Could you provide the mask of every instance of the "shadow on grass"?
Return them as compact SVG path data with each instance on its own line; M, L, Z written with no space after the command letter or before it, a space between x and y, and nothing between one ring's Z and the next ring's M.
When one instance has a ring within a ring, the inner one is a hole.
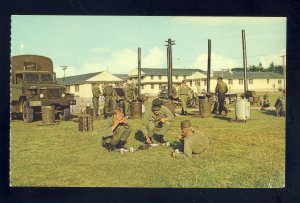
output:
M173 141L170 146L173 150L177 149L181 150L183 147L183 143L177 141Z
M219 115L215 115L215 116L212 117L214 118L218 118L216 119L224 120L230 122L231 120L231 118L226 116Z
M141 142L144 142L145 138L144 140L144 136L141 130L137 130L139 131L136 131L135 135L135 139Z
M260 111L262 114L275 116L276 118L276 112L270 111L265 111L264 110Z

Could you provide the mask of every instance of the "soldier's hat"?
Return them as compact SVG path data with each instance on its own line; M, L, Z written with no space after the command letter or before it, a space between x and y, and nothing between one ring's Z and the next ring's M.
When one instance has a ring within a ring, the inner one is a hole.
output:
M162 102L159 98L157 98L153 100L152 103L152 110L159 110L161 108Z
M220 76L218 76L217 80L220 80L218 79L222 80L222 77Z
M181 128L187 128L191 127L191 121L189 120L184 120L182 121L181 122Z
M186 83L187 81L188 80L184 79L183 78L182 83Z

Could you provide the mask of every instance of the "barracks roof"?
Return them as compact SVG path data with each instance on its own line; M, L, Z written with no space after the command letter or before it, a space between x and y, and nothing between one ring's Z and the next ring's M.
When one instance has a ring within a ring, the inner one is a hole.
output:
M94 72L96 73L92 73L80 75L65 77L65 80L62 79L64 78L57 78L58 85L59 84L65 85L68 84L76 84L85 83L85 81L95 76L100 73L102 72Z
M167 73L167 68L141 68L141 72L142 71L147 75L163 76L167 76L168 72ZM200 69L177 69L173 68L172 71L172 75L177 76L187 76L191 75L196 72L200 72L204 73L206 72Z
M271 72L247 72L247 78L250 79L282 79L283 77L283 75L277 73ZM216 79L220 76L224 79L243 79L244 75L244 73L243 72L239 72L219 71L213 71L213 75L212 79Z

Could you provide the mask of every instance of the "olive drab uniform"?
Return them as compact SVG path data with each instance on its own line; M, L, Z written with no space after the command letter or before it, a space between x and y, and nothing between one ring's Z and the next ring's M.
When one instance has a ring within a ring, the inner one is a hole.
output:
M142 131L145 137L147 134L151 139L154 133L156 133L160 135L165 135L170 126L170 122L174 120L174 117L171 111L166 107L162 105L160 106L159 115L155 115L152 110L153 109L149 108L147 109L143 118L143 122ZM167 120L165 123L161 123L160 121L163 117L167 118Z
M228 92L228 88L226 84L227 83L225 83L221 80L222 81L218 81L218 82L215 89L215 93L217 94L219 107L218 110L220 115L224 109L225 113L226 115L228 111L227 109L224 105L225 98L225 94Z
M284 116L286 112L286 96L282 96L282 98L278 97L275 103L276 113L277 116Z
M199 131L195 131L193 134L188 136L184 138L183 143L183 153L174 153L174 157L184 158L187 157L192 157L192 154L199 154L205 151L207 148L209 144L209 140L208 139L203 133Z
M184 85L182 84L178 89L178 94L179 98L181 101L183 114L187 114L187 105L188 97L189 97L193 96L191 94L190 88L186 85Z
M93 105L94 117L98 117L99 115L98 116L99 104L99 97L101 96L101 92L98 85L96 88L95 84L92 89L93 99L92 98Z
M129 84L125 87L124 92L124 103L125 111L125 115L127 115L127 116L131 114L131 110L130 110L131 108L130 107L131 103L137 100L137 97L134 89L134 85L133 84Z
M105 117L107 116L111 116L113 112L113 110L116 106L116 93L112 86L110 85L106 85L103 89L103 96L105 97L104 110Z
M102 142L102 146L105 147L109 144L113 145L111 146L116 146L121 141L126 142L131 132L131 127L129 123L127 125L123 124L119 124L112 132L111 127L113 126L114 118L115 117L108 117L107 119L106 117L103 128Z

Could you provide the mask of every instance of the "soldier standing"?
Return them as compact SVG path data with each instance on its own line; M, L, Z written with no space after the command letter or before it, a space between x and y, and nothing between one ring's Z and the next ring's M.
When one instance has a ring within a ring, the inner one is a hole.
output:
M172 157L180 157L178 158L192 157L192 154L199 154L205 151L208 146L209 142L208 138L201 132L199 131L195 131L192 129L191 122L190 120L185 120L181 122L181 135L179 139L183 144L183 153L182 150L177 149L173 152L172 153Z
M93 104L93 113L95 118L96 118L100 115L98 115L99 105L99 98L101 94L100 88L99 87L99 83L95 83L93 86L92 90L93 98L92 100Z
M182 84L178 89L178 94L180 101L181 99L182 109L182 115L188 115L187 112L187 103L188 97L191 97L191 94L190 89L187 84L187 80L184 79L182 82Z
M135 88L133 83L130 83L129 85L128 83L124 90L124 98L125 114L126 116L131 117L130 115L131 113L130 109L131 109L130 107L131 103L137 100L137 97L135 93Z
M225 111L225 115L227 115L228 111L226 107L224 106L225 96L225 92L226 94L228 92L228 88L225 82L222 81L222 77L219 77L217 78L218 82L215 89L215 93L217 94L219 107L218 109L219 113L220 116L223 110Z
M142 130L143 134L145 137L145 141L147 144L151 144L153 135L155 133L159 134L159 139L157 140L161 143L165 143L164 138L165 135L170 126L170 122L174 120L174 117L171 111L166 107L162 105L162 101L158 98L157 98L153 100L151 109L147 109L143 118L143 123Z
M104 82L103 94L105 98L104 109L104 113L105 119L107 116L111 116L113 112L113 110L116 106L116 93L112 86L106 81L107 82Z
M111 117L106 118L105 121L103 129L102 144L103 147L110 151L112 151L117 148L117 149L124 148L124 144L125 145L127 140L130 135L131 131L131 127L128 121L125 117L122 109L118 107L113 110L113 116Z
M284 116L286 112L286 92L284 89L282 93L282 98L278 97L275 103L276 112L276 116Z

